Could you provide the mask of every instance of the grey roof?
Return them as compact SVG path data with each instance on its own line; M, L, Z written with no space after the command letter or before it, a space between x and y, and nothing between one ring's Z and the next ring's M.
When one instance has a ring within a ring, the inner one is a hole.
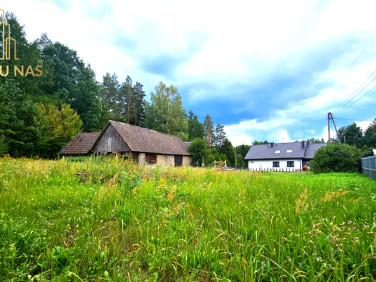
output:
M59 151L59 154L64 155L84 155L89 154L95 142L100 134L99 132L94 132L92 133L79 133L70 141Z
M304 159L313 159L314 157L314 155L318 149L322 147L328 145L325 143L311 143L313 144L308 144L304 157Z
M102 132L101 137L109 125L112 125L133 152L153 153L171 155L185 155L190 156L187 146L179 137L172 135L158 132L145 128L120 122L114 121L110 121Z
M326 145L325 143L307 144L307 141L303 141L299 142L279 143L257 145L253 145L249 150L245 158L243 159L248 160L285 159L312 159L314 154L318 148ZM280 153L276 153L277 150Z

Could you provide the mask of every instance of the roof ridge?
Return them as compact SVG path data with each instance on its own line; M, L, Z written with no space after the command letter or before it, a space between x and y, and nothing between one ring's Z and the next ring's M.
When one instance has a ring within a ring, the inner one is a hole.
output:
M139 126L126 123L118 121L111 120L108 122L114 122L119 123L124 125L129 126L140 128L144 130L147 130L155 133L171 136L177 138L179 138L182 142L186 142L184 141L178 136L171 134L161 132L151 129L144 127Z

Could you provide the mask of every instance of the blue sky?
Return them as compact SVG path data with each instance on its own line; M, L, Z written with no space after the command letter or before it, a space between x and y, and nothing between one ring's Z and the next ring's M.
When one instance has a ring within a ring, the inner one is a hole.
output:
M376 23L374 19L375 1L245 1L108 1L96 0L88 1L7 0L2 2L2 9L14 12L25 28L29 40L35 40L45 31L53 41L59 41L78 51L79 56L94 69L99 81L106 72L116 73L123 82L127 74L144 85L145 90L148 94L160 80L177 86L183 99L184 108L193 110L202 121L208 112L213 118L214 122L223 124L230 140L235 144L249 144L255 140L267 140L277 142L300 140L312 137L327 138L327 112L332 111L339 126L356 122L364 128L376 117L375 80L356 97L348 108L340 107L376 69Z

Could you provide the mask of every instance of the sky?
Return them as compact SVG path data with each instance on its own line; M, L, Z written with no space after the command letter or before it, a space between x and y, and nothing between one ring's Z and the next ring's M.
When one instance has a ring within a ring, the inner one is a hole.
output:
M58 41L77 51L79 56L94 69L98 82L107 73L116 73L120 81L124 81L127 75L143 84L148 95L160 81L178 86L186 111L192 110L202 122L206 114L210 114L215 124L221 123L233 145L250 144L254 141L286 142L311 138L327 139L328 126L327 117L329 111L333 113L337 127L348 125L355 121L364 130L376 116L376 81L371 80L376 76L376 22L374 18L375 0L365 1L307 1L303 0L291 1L201 1L191 0L187 1L171 0L160 1L46 0L6 0L1 2L1 9L14 13L25 29L29 42L38 38L45 32L52 41ZM331 125L331 135L335 134Z

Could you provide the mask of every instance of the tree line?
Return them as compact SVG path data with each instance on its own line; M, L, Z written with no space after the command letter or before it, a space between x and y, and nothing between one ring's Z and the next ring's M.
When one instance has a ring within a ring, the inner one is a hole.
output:
M26 39L25 30L13 13L7 13L5 21L10 25L12 36L17 42L17 52L21 58L22 64L34 66L40 65L44 68L42 77L0 74L0 157L8 154L15 157L28 156L37 156L47 158L55 158L59 150L79 132L101 131L109 120L115 120L178 136L185 141L201 140L206 146L206 164L211 160L226 160L230 163L234 163L234 148L226 136L223 125L218 123L215 127L211 116L207 114L204 121L200 122L198 116L191 111L187 113L182 103L182 98L177 87L160 82L150 94L150 101L145 101L146 94L141 83L128 76L122 81L116 74L105 73L101 82L96 81L94 70L79 57L76 51L61 43L51 41L46 34L42 34L37 40L30 42ZM20 62L13 59L0 62L2 69L17 66Z
M338 133L340 140L336 140L336 141L357 147L358 149L362 149L370 151L370 149L376 147L376 117L370 124L367 129L363 131L360 126L358 126L355 122L347 126L343 126L338 129Z

